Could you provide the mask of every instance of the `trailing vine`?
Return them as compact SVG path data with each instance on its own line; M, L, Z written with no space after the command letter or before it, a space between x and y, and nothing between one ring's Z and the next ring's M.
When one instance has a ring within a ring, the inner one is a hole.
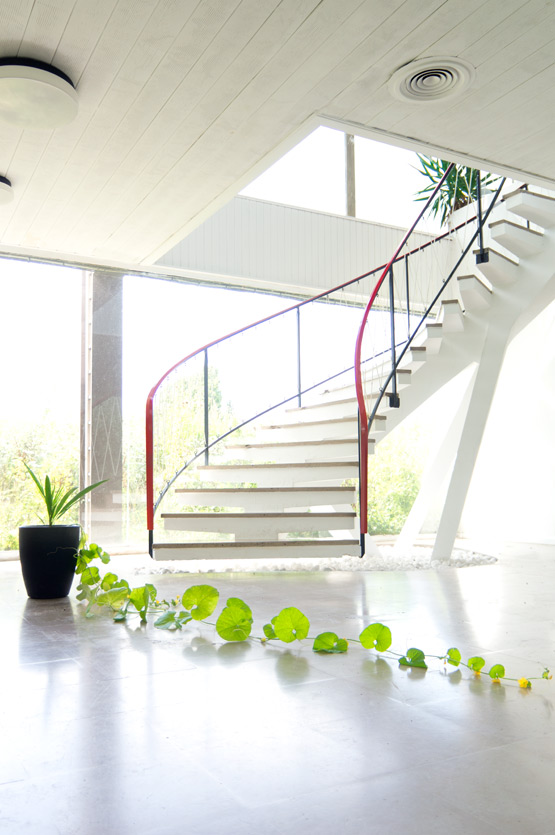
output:
M411 647L403 655L392 650L392 635L389 627L381 623L372 623L365 627L357 638L341 638L333 631L322 632L313 638L309 637L310 621L297 607L285 607L263 626L263 636L252 636L253 614L246 602L236 597L228 598L215 622L208 620L217 610L220 594L212 585L198 584L187 588L183 594L168 601L158 599L156 587L150 583L137 587L131 587L128 581L111 572L101 575L98 567L90 564L97 559L107 565L111 558L100 546L83 541L78 552L76 572L80 578L77 599L87 604L85 617L94 617L93 607L105 607L112 612L114 621L122 622L131 616L138 616L145 624L150 616L156 616L153 625L157 628L177 632L191 622L203 622L215 627L217 634L226 642L242 642L248 639L259 641L262 645L275 640L288 644L296 641L312 640L312 651L319 653L346 653L351 642L396 660L401 666L428 669L427 659L433 658L447 665L466 668L478 677L484 670L486 662L481 656L472 656L464 663L460 649L451 646L442 656L427 654L420 648ZM546 666L541 675L517 678L507 676L504 665L496 663L486 672L493 684L499 684L503 681L517 682L522 689L531 689L533 680L552 680L551 671Z

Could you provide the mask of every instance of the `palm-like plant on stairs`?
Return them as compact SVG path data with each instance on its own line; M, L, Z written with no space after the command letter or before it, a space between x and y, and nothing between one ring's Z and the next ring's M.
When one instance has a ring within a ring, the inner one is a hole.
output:
M496 175L482 172L474 168L461 165L455 165L443 183L431 207L430 211L433 217L439 217L441 225L445 224L452 213L458 209L470 204L477 199L478 181L482 188L491 186L500 178ZM432 158L417 154L422 168L415 169L430 182L423 188L416 193L416 201L426 201L437 186L451 163L445 160Z

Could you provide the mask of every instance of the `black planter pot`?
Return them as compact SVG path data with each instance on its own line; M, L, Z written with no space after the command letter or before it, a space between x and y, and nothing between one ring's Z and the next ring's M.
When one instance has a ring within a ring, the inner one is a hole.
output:
M80 536L80 525L31 525L19 527L19 551L23 578L29 598L40 599L60 598L68 595L73 581L76 565L76 557Z

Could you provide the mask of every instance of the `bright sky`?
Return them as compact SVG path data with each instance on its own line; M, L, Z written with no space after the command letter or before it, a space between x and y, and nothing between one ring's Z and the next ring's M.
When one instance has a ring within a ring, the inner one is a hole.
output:
M321 126L295 147L242 191L244 195L336 214L345 214L346 197L344 160L345 156L345 136L343 132ZM414 204L414 194L428 183L416 170L419 165L417 155L413 152L360 137L355 137L355 173L357 188L356 199L357 217L370 221L407 228L412 224L422 204ZM433 232L438 230L437 222L429 221L418 227Z

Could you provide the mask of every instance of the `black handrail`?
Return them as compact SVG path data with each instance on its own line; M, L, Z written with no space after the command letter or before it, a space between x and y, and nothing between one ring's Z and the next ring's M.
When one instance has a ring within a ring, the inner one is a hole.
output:
M204 455L205 463L209 462L209 450L239 429L279 407L296 399L301 404L303 395L351 371L353 366L344 369L303 389L301 382L300 349L300 309L310 303L323 300L333 293L350 287L384 270L386 265L381 265L331 289L299 302L209 343L173 365L150 391L147 403L147 515L151 543L154 514L173 483L189 466ZM221 344L232 337L246 332L262 324L296 310L297 316L297 391L292 395L258 412L225 432L213 440L209 440L208 405L208 349ZM155 503L153 493L153 400L159 387L173 370L204 352L204 428L205 442L204 447L178 469L165 484ZM400 363L427 318L485 223L505 181L503 180L483 218L480 205L478 213L478 226L450 274L424 312L412 334L410 330L411 321L408 258L451 236L452 232L463 228L476 220L476 216L471 217L452 229L404 253L398 252L390 263L391 267L401 261L405 261L405 276L408 326L407 339L398 345L393 342L391 349L362 361L366 363L388 353L393 353L392 368L380 392L368 421L369 429L388 385L395 376ZM344 299L332 303L346 303Z
M408 338L396 359L393 367L383 386L370 414L368 422L368 430L369 432L387 387L393 378L401 362L413 343L422 326L455 274L478 237L480 241L480 248L476 254L477 263L485 263L487 252L483 246L483 229L490 214L499 197L501 191L507 179L503 177L484 215L481 210L474 219L478 219L476 230L471 237L448 276L422 315L412 334Z

